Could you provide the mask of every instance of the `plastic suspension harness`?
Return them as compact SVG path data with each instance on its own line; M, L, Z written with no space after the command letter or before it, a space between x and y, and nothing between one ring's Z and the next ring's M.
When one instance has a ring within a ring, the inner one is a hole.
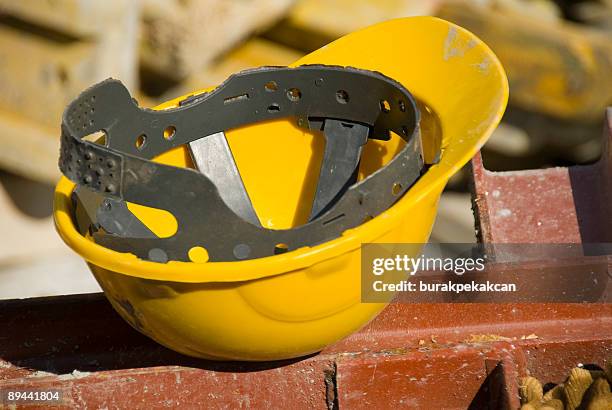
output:
M339 237L345 230L356 227L389 208L411 187L424 171L418 109L412 96L401 84L379 73L360 69L319 65L293 67L264 67L235 74L211 92L195 95L182 100L177 108L162 110L141 109L120 81L109 79L89 88L68 106L63 116L60 165L62 173L78 185L74 193L76 220L82 233L89 232L96 243L119 252L130 252L142 259L163 263L170 260L189 261L188 251L194 247L206 248L210 261L232 261L259 258L306 246L313 246ZM326 141L325 149L310 219L306 224L289 229L275 230L261 227L243 184L224 135L225 130L282 117L295 117L299 126L323 131ZM358 182L357 177L362 148L369 138L389 140L391 130L407 142L395 157L385 166ZM174 235L166 238L158 237L127 209L126 201L169 211L176 219L179 227ZM169 166L151 160L170 149L187 143L198 170ZM106 134L104 146L83 138L101 130Z

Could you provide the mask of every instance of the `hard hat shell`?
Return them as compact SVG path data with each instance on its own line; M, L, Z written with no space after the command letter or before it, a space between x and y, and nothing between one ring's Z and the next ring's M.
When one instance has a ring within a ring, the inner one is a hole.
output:
M426 159L433 159L437 144L441 147L439 159L398 202L378 216L326 243L260 259L234 262L181 262L155 263L102 247L76 231L70 194L76 186L63 176L55 189L54 218L57 230L65 242L86 260L113 307L135 328L162 344L181 353L202 358L257 361L291 358L316 352L362 327L385 307L385 303L361 303L360 247L362 243L427 243L435 217L438 200L447 181L479 150L500 121L506 106L508 95L507 79L501 64L489 48L471 33L451 23L432 17L413 17L387 21L345 36L295 62L292 66L315 64L349 66L381 72L403 84L419 101L422 114L421 127ZM228 131L226 135L246 186L262 225L273 229L287 228L306 221L309 212L323 148L318 139L286 120L277 120ZM397 150L399 138L388 142L370 140L365 149L360 173L367 174L391 159ZM174 221L158 211L130 204L130 209L157 234L172 233ZM187 149L180 147L161 155L157 161L177 166L192 166ZM162 109L176 106L184 96L156 107Z

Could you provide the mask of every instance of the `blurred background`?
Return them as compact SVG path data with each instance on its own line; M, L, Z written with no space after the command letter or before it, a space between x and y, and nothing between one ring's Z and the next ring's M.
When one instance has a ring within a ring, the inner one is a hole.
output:
M476 34L492 48L504 65L510 81L510 105L502 123L482 152L486 168L493 170L511 170L591 163L599 157L604 108L612 103L612 0L179 0L0 0L0 195L0 299L88 292L100 290L82 260L64 245L55 232L51 216L53 184L60 178L57 164L61 116L64 107L85 88L110 76L123 80L142 106L150 107L190 91L216 85L232 73L250 67L287 64L345 34L390 18L418 15L434 15L455 22ZM469 187L468 169L454 177L443 196L431 240L439 242L475 242ZM406 47L419 38L406 39Z

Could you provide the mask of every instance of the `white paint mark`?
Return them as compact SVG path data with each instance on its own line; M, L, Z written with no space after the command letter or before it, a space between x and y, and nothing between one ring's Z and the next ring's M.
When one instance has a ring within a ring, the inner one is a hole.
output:
M497 216L500 217L508 217L512 215L512 211L510 209L504 208L497 211Z
M454 27L450 27L444 44L444 59L445 61L455 56L456 54L456 50L453 46L453 44L456 38L457 34L457 29Z
M58 379L62 380L79 379L89 376L92 372L82 372L78 370L74 369L72 373L64 374L58 376Z
M479 64L475 64L476 68L482 73L486 74L488 72L489 68L491 65L491 60L487 57L485 57Z
M450 27L444 44L444 53L443 57L445 61L451 58L456 57L461 57L468 51L472 48L476 46L476 42L472 39L466 42L459 38L457 34L458 34L456 27Z

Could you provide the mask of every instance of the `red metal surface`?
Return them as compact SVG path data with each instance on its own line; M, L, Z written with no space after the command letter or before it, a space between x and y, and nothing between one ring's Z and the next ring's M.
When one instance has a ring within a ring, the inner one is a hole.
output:
M400 352L387 352L367 354L356 357L340 357L337 361L336 381L339 394L338 401L340 408L377 408L384 409L402 407L426 409L465 408L476 396L487 375L484 361L481 350L466 346L461 348L443 349L432 350L426 354L417 350L404 353Z
M468 304L391 305L366 328L317 355L299 360L257 364L212 362L188 358L166 349L134 331L115 314L101 294L0 303L0 328L5 329L0 346L0 389L35 388L57 388L65 390L66 406L110 407L195 406L261 408L283 408L290 400L292 408L325 408L336 404L350 408L358 404L374 403L373 408L384 408L386 404L419 404L423 408L463 408L490 400L492 391L505 394L504 403L517 401L515 373L531 373L556 381L578 362L604 365L604 359L612 355L612 308L608 305L510 305ZM360 401L356 392L367 393Z
M292 407L305 409L326 408L326 387L325 380L327 367L324 361L304 361L297 364L284 366L280 372L275 369L254 370L249 368L247 372L223 369L216 370L170 366L131 369L112 371L102 371L90 374L76 372L65 375L18 379L3 385L13 390L42 390L59 389L62 393L62 405L68 408L212 408L282 408L290 400Z
M474 202L479 223L479 233L482 241L490 243L577 243L612 242L612 108L608 108L604 130L603 147L601 159L596 164L563 168L502 172L490 172L483 167L480 153L472 161L474 181Z
M102 295L75 296L0 302L0 390L57 388L64 392L64 408L150 408L171 407L192 408L415 408L518 408L518 377L530 373L545 382L560 382L578 363L603 365L612 358L612 304L491 304L393 303L365 328L314 356L288 361L264 363L213 362L189 358L170 351L134 331L117 316ZM475 204L482 240L489 242L570 242L611 240L610 193L612 154L607 147L601 162L590 166L548 170L495 173L484 170L479 156L473 160ZM612 111L608 111L608 148L612 134ZM559 271L572 272L573 266L558 266ZM543 290L551 284L541 283Z

